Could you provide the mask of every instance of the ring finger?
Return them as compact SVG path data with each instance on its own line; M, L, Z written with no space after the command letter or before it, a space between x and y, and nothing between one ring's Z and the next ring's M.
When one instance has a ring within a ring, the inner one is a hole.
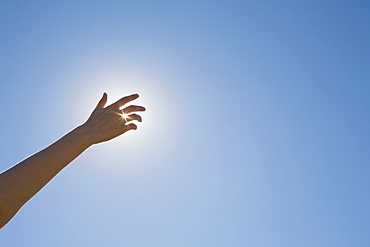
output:
M126 121L127 122L133 121L135 120L139 122L142 122L142 119L140 115L136 114L131 114L127 116Z

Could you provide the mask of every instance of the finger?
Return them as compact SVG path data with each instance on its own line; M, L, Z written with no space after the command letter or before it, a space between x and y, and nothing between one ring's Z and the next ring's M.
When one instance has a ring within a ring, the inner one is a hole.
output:
M137 126L135 124L131 123L126 125L125 124L126 131L132 130L136 130L137 128Z
M102 97L98 103L95 109L100 109L104 108L105 105L107 101L107 95L104 91L104 93Z
M135 120L139 122L142 122L142 119L140 115L135 114L131 114L127 116L126 121L127 122L133 121Z
M132 94L134 95L127 96L122 98L109 106L107 107L109 108L118 109L123 106L129 102L134 100L138 98L140 96L137 94Z
M145 107L133 105L131 105L121 110L125 113L123 114L128 114L134 112L140 111L144 111L146 110Z

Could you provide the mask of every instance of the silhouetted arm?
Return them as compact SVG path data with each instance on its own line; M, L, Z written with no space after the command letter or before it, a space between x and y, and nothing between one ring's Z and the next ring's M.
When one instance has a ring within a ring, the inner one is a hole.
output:
M144 107L132 105L120 110L123 105L139 97L137 94L125 97L106 108L107 96L105 92L102 98L93 112L87 121L67 134L57 141L41 151L33 155L4 172L0 174L0 229L18 212L21 207L55 176L60 171L85 150L93 144L110 140L124 133L129 130L138 128L132 123L125 124L133 120L141 121L141 117L133 112L141 111L145 111ZM129 114L127 119L122 117L122 113Z

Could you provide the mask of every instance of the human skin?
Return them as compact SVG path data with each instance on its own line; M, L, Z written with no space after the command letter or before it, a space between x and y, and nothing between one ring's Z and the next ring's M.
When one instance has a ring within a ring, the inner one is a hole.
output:
M109 106L105 107L108 95L104 93L101 99L92 113L86 122L74 129L52 144L44 149L36 153L0 174L0 228L6 225L26 202L45 186L49 181L65 167L85 150L91 146L98 143L110 140L130 130L136 130L137 126L133 123L129 123L133 120L142 121L141 117L134 112L145 111L145 108L141 106L131 105L120 110L123 106L139 97L139 95L135 94L124 97ZM128 114L128 118L123 118L121 113Z

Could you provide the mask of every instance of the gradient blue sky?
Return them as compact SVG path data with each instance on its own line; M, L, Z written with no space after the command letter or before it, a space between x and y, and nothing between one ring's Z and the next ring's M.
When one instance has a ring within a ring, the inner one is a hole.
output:
M370 14L370 1L0 1L0 54L1 108L0 169L4 170L56 140L71 129L85 121L105 90L112 102L125 95L138 92L141 96L137 103L145 105L149 111L142 114L144 121L136 132L131 132L113 141L92 147L78 158L23 207L13 220L0 231L0 246L57 246L158 246L162 247L247 246L370 246L370 240Z

